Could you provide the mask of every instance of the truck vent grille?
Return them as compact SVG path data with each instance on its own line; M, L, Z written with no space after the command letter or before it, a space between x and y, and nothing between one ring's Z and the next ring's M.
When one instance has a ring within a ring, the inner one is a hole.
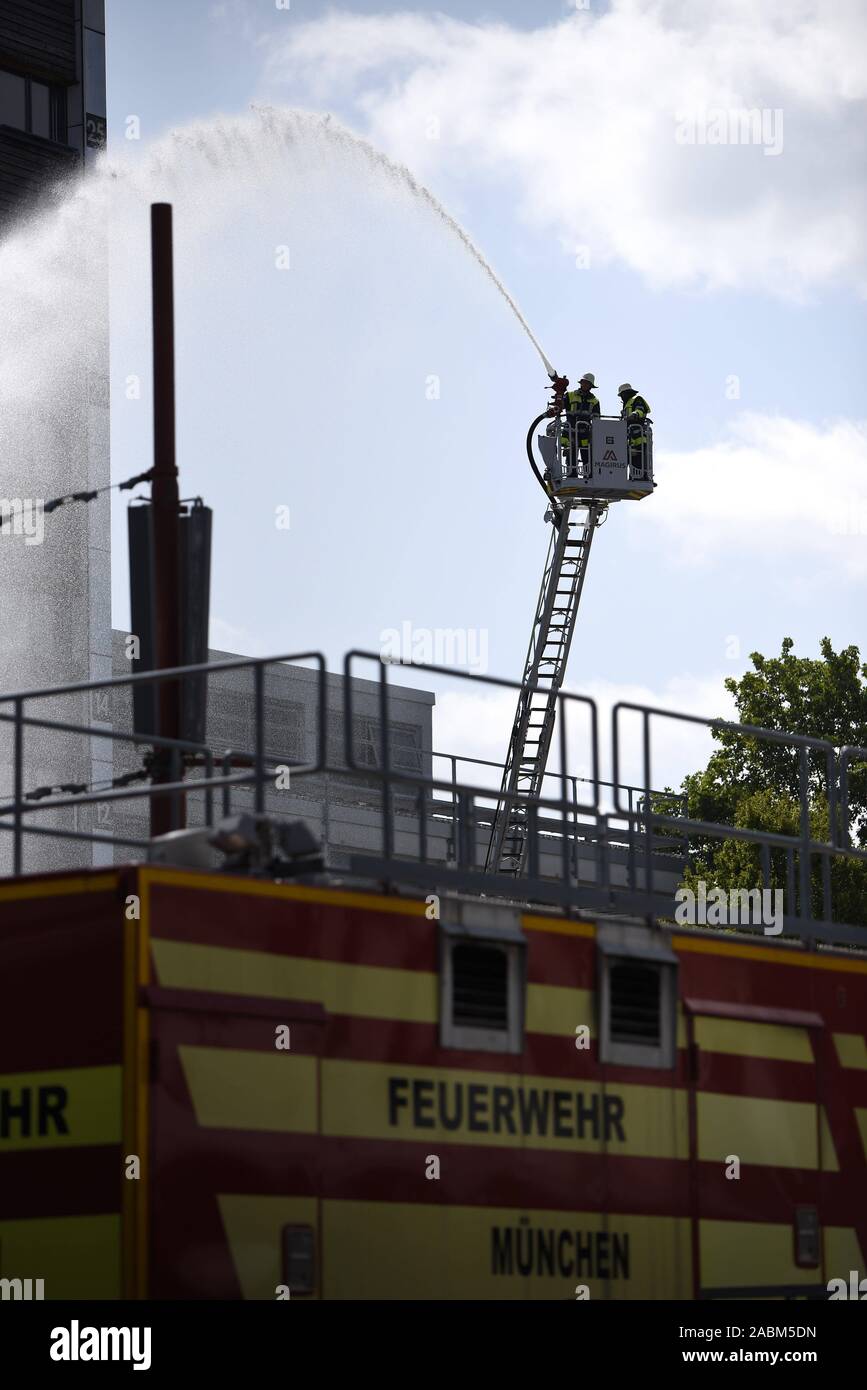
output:
M651 964L621 961L611 965L610 973L610 1012L612 1041L658 1047L661 1040L661 976L659 967Z
M470 944L454 945L452 952L452 973L453 987L452 1018L454 1025L506 1032L508 1025L508 961L506 952L497 948Z

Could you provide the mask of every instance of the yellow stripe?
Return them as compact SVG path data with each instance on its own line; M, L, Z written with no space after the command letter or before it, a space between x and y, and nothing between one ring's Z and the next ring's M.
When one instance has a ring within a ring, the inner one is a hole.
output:
M563 1037L565 1046L574 1046L575 1030L578 1025L590 1025L592 1035L594 1030L593 993L588 990L528 983L526 987L526 1032Z
M426 917L425 900L403 899L379 894L287 885L213 875L205 871L195 872L148 866L139 870L139 881L208 891L249 895L365 909L398 915ZM672 945L677 950L702 952L732 957L867 974L867 963L789 948L764 948L695 938L676 933L672 938ZM521 919L526 929L590 938L596 934L596 923L530 914Z
M32 1072L0 1075L0 1090L9 1092L8 1105L26 1104L28 1114L21 1119L7 1114L8 1137L0 1136L0 1153L39 1149L54 1149L120 1143L122 1130L121 1110L122 1068L117 1065ZM51 1119L51 1105L55 1097L46 1091L40 1101L40 1088L60 1088L58 1117L69 1133L58 1132L57 1124ZM41 1111L45 1133L39 1133Z
M456 1143L495 1147L618 1153L626 1155L685 1159L688 1152L686 1093L681 1090L630 1085L612 1086L541 1077L517 1077L513 1074L334 1060L321 1061L322 1133L332 1137L409 1140L421 1143ZM316 1133L317 1126L316 1059L306 1056L181 1045L179 1052L198 1123L204 1126L280 1132ZM460 1123L451 1130L438 1121L434 1105L437 1083L442 1083L450 1117L456 1114L456 1087L460 1088ZM522 1124L522 1109L533 1114Z
M45 1300L113 1300L121 1297L120 1216L115 1214L0 1220L0 1277L43 1278Z
M728 1019L701 1015L695 1021L696 1040L701 1048L710 1052L764 1059L790 1061L813 1064L814 1060L808 1030L795 1027Z
M521 920L525 930L543 931L557 934L581 937L592 939L596 934L596 927L595 923L566 919L561 919L536 915L524 915Z
M240 894L370 910L389 914L427 918L426 900L409 899L372 893L288 885L218 876L206 873L149 867L140 871L140 879L156 884L195 889L202 891ZM595 923L532 914L521 916L524 929L591 938L596 934Z
M398 915L426 917L426 901L393 897L379 894L289 885L202 872L195 872L149 867L138 871L142 883L195 889L202 891L307 902L371 910Z
M671 940L672 948L678 951L687 951L724 956L728 958L739 958L809 968L867 974L867 963L849 960L843 957L807 952L801 949L782 945L778 948L758 947L693 938L675 934Z
M833 1038L839 1061L842 1066L859 1070L867 1070L867 1041L862 1034L850 1034L834 1033Z
M701 1220L699 1224L701 1259L701 1283L703 1288L740 1287L787 1284L814 1284L823 1282L820 1269L800 1268L794 1261L792 1226L787 1223L768 1223L713 1220Z
M585 1284L592 1298L640 1299L687 1298L692 1290L688 1220L646 1216L416 1203L328 1200L321 1203L320 1258L316 1260L320 1296L330 1299L575 1299L576 1284ZM280 1257L282 1230L288 1224L317 1225L317 1203L306 1197L223 1194L217 1199L244 1298L273 1300L282 1276ZM557 1237L566 1235L561 1257L573 1272L563 1275L557 1257ZM547 1241L552 1267L538 1257L538 1236ZM518 1256L526 1270L530 1252L532 1273L519 1273ZM576 1271L577 1235L581 1245L581 1262ZM425 1182L423 1160L419 1159L419 1182ZM502 1243L496 1252L494 1232ZM615 1241L620 1257L615 1266Z
M820 1142L821 1170L825 1172L839 1172L839 1164L833 1139L826 1112L823 1107L820 1112Z
M860 1132L863 1150L867 1158L867 1109L860 1108L856 1108L855 1113L856 1118ZM867 1251L865 1251L865 1259L867 1259Z
M274 1054L245 1050L219 1049L180 1045L178 1051L198 1124L204 1127L303 1133L315 1133L317 1128L317 1058L274 1050Z
M609 1118L620 1117L623 1139L615 1123L608 1123L607 1151L623 1155L684 1159L688 1154L686 1093L680 1090L632 1085L602 1085L596 1082L453 1069L335 1060L322 1061L322 1131L336 1137L409 1140L425 1144L440 1143L580 1152L602 1152L605 1148L607 1097ZM443 1082L450 1114L454 1113L454 1086L462 1087L462 1113L459 1127L450 1130L438 1123L433 1100L438 1082ZM544 1134L538 1122L528 1124L527 1132L521 1134L519 1091L547 1108ZM495 1087L515 1097L509 1110L516 1133L503 1114L497 1121ZM474 1130L469 1125L470 1087L478 1087ZM556 1095L562 1097L561 1134L554 1133ZM575 1094L580 1092L586 1118L582 1130L577 1121ZM433 1083L417 1093L427 1102L416 1109L414 1082ZM395 1100L393 1124L389 1109L390 1092Z
M275 1300L277 1287L284 1282L285 1272L282 1267L282 1230L287 1225L308 1225L316 1229L318 1222L318 1204L316 1198L283 1196L220 1195L217 1200L243 1299ZM361 1253L357 1252L360 1263L365 1263ZM318 1280L319 1258L315 1262ZM315 1293L304 1298L316 1298Z
M742 1164L818 1170L819 1166L816 1107L814 1103L786 1101L741 1095L726 1095L706 1092L697 1094L699 1160L719 1163L721 1181L738 1181L724 1178L723 1168L729 1156L737 1156ZM823 1137L823 1171L838 1171L833 1146L826 1150Z
M688 1299L691 1289L689 1222L684 1219L581 1211L525 1210L489 1207L328 1200L322 1210L323 1296L329 1299L516 1299L574 1301L578 1284L587 1286L591 1299ZM556 1254L559 1233L566 1233L569 1263L574 1271L578 1233L583 1247L583 1267L565 1277L559 1270ZM509 1240L511 1272L495 1272L493 1232ZM538 1259L538 1234L552 1242L553 1273ZM615 1279L612 1256L615 1237L622 1249L628 1249L628 1275L620 1266ZM522 1247L524 1269L532 1262L532 1272L522 1277L517 1266ZM419 1182L425 1181L420 1161Z
M432 972L370 966L171 941L157 938L151 944L160 984L167 986L320 1003L330 1012L353 1016L436 1025L439 1019L439 976ZM528 1032L574 1039L576 1025L592 1021L593 996L590 991L529 983L526 998L526 1025Z
M303 958L153 939L152 947L159 983L166 986L320 1003L332 1013L433 1024L438 1020L438 977L430 972L363 966L335 961Z
M852 1269L862 1271L867 1260L867 1249L861 1250L857 1233L853 1228L837 1227L826 1227L823 1231L825 1266L825 1282L831 1278L844 1278L848 1285L849 1273Z
M87 893L101 893L116 887L120 877L112 872L93 876L80 876L58 879L36 879L0 886L0 900L5 901L27 900Z

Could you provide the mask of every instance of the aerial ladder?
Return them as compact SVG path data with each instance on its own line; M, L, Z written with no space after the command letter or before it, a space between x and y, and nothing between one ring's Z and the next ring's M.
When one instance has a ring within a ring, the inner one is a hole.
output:
M547 409L532 421L527 436L527 452L531 467L549 502L544 518L552 528L508 750L486 858L486 871L520 875L527 848L529 805L540 796L554 730L559 692L563 683L595 531L606 519L609 502L627 499L638 500L653 493L652 432L649 420L637 426L620 417L594 416L588 419L568 413L566 405L567 378L552 374L552 398ZM535 438L545 468L541 472L534 456L534 431L547 419L547 430Z

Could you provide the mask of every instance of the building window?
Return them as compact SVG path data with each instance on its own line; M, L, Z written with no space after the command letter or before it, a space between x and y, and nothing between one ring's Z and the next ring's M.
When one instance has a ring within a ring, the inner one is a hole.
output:
M19 75L0 70L0 124L10 126L22 130L26 129L26 79Z
M521 1053L523 1044L526 974L526 941L519 926L508 917L502 924L479 927L441 922L440 949L440 1043L445 1047L474 1051Z
M30 81L30 94L31 112L30 129L31 133L47 139L54 138L52 134L51 107L51 89L47 84L35 81Z
M64 88L0 69L0 123L58 143L66 143L66 92Z
M673 1068L676 1062L677 1018L677 957L664 946L634 944L623 940L599 941L598 1021L600 1061L623 1066Z
M391 770L399 772L421 773L421 730L418 726L390 719L388 728L389 738L389 758ZM381 725L379 720L364 716L353 716L353 756L358 766L378 768L382 765L382 746Z

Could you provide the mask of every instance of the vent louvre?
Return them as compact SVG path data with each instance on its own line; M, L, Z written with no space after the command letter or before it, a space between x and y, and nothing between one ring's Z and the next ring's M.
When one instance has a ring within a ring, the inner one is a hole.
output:
M505 951L497 948L472 944L461 944L454 947L452 953L452 1019L455 1026L507 1032L508 1027L508 959Z
M609 977L610 1001L610 1032L612 1041L652 1047L661 1046L661 973L659 967L651 964L621 961L611 965Z

